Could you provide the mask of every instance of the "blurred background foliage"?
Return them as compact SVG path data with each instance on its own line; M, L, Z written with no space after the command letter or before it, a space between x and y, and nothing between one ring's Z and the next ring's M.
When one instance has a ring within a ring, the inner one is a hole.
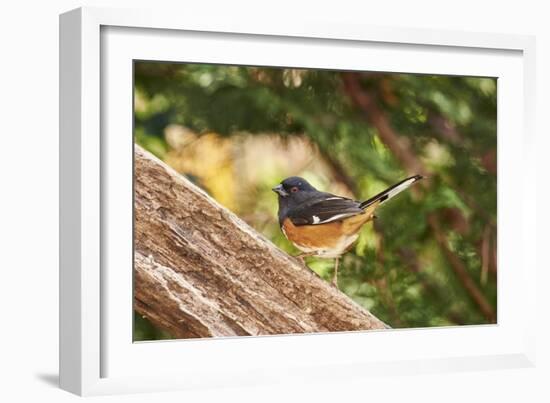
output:
M409 175L419 173L427 176L424 184L402 194L377 211L378 220L364 227L356 246L342 259L339 282L342 291L394 328L496 323L496 227L496 151L497 81L493 78L362 72L356 72L149 62L135 62L135 141L196 183L285 251L297 253L281 233L277 221L277 199L271 188L289 175L303 176L319 189L358 199L365 199ZM135 340L163 339L171 337L136 315ZM334 261L310 258L307 264L323 278L330 280Z

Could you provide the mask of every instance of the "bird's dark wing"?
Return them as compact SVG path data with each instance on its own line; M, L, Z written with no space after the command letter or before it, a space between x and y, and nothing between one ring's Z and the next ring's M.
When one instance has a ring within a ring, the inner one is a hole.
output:
M323 224L359 214L363 213L359 202L349 199L328 194L320 199L312 200L302 204L290 210L288 215L294 225L314 225Z

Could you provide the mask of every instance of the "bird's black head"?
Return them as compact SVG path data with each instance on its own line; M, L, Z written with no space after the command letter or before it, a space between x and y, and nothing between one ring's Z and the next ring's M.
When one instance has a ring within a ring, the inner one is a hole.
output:
M304 193L315 191L317 190L311 185L303 178L294 176L284 179L279 185L275 186L272 190L278 194L280 198L302 198Z
M289 212L296 206L298 206L302 203L315 197L320 193L310 184L304 179L300 177L289 177L282 181L279 185L275 186L272 190L277 193L278 197L279 210L278 213L279 222L282 226L283 221Z

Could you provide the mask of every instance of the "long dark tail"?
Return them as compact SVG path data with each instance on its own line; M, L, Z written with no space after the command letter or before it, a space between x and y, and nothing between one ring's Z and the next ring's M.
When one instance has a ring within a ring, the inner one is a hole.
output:
M423 178L421 175L415 175L399 182L385 190L363 202L359 205L363 210L379 200L381 204L408 188L413 184Z

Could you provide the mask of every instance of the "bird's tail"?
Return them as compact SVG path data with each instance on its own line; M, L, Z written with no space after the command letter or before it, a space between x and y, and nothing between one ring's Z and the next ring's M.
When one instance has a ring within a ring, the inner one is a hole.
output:
M378 201L381 204L408 188L413 184L423 178L421 175L415 175L399 182L376 195L361 203L360 208L365 209L371 205Z

